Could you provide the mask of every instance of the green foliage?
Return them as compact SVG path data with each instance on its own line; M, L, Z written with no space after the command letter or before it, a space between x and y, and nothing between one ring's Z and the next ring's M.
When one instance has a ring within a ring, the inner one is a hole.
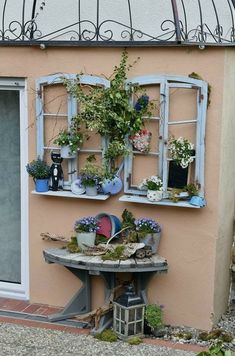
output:
M188 192L189 196L190 197L194 196L198 196L199 192L199 190L198 185L192 183L190 184L189 184L182 190Z
M76 153L79 146L80 148L83 142L83 134L79 131L71 129L71 130L61 130L57 137L54 141L54 143L59 145L60 146L69 146L70 148L70 152L72 153Z
M208 82L208 95L207 108L208 108L211 102L211 98L210 100L211 96L212 87ZM193 71L190 75L189 73L189 77L192 78L200 80L203 80L203 78L198 74L194 72Z
M132 228L130 229L135 229L135 218L132 213L133 212L131 212L126 209L125 209L122 214L122 227L121 227L122 229L128 227Z
M35 179L48 179L50 176L50 166L48 166L46 162L42 160L38 157L37 160L33 160L33 161L26 165L26 169L29 175Z
M95 338L101 341L111 342L115 342L117 341L117 337L115 333L110 329L107 329L101 332L102 333L97 333L95 336Z
M130 101L130 97L136 97L140 91L140 87L131 85L126 86L127 73L132 66L127 63L128 59L127 51L123 51L119 65L114 67L113 73L110 80L110 87L108 88L101 86L92 87L83 85L80 81L80 77L78 74L77 81L64 80L68 92L74 96L79 101L79 113L75 119L80 123L84 123L87 129L91 131L96 131L102 135L109 138L109 145L114 145L109 148L106 157L108 160L115 159L119 156L125 155L127 150L127 135L133 135L143 127L143 115L150 115L149 108L150 105L142 105L140 110L136 110ZM120 146L116 145L118 141ZM83 90L85 86L86 91Z
M102 256L102 260L111 260L113 261L121 259L122 260L126 259L127 258L123 256L123 253L125 249L125 246L121 245L118 246L112 251L107 252L106 254Z
M143 341L140 337L134 336L136 337L129 338L127 342L129 343L127 344L134 345L140 345L138 344L143 343Z
M156 304L150 304L146 306L145 311L145 319L148 325L151 329L156 329L162 326L163 326L163 314L162 307Z
M107 237L101 234L96 234L96 238L95 243L97 245L102 243L106 243L107 241Z
M230 350L226 350L224 347L222 342L218 342L218 343L211 346L208 351L204 351L197 354L197 356L213 356L211 355L218 356L232 356L232 352Z

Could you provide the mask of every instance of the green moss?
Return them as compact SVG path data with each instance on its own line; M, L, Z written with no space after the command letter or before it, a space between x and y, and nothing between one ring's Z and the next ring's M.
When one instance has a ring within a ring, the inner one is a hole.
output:
M180 332L175 335L175 336L181 339L188 340L192 339L192 333L190 332L184 332L186 333L182 332Z
M143 342L143 340L139 337L135 336L137 337L133 337L129 339L128 339L127 343L128 341L128 344L133 345L137 345Z
M124 249L125 251L125 246L121 245L117 246L114 250L115 251L110 251L108 252L104 255L102 257L103 260L113 260L113 261L121 259L126 259L123 255Z
M80 247L78 246L76 237L71 237L71 241L66 245L66 249L71 253L80 253L81 251Z
M107 329L101 332L102 333L97 333L95 336L95 338L101 341L114 342L115 342L117 341L117 337L115 333L110 329Z
M198 336L199 339L203 341L207 341L208 339L208 334L209 336L208 332L201 332Z
M95 244L97 245L101 243L106 243L107 241L107 237L101 234L96 234L96 239Z
M222 336L221 334L220 339L224 342L228 343L232 342L233 338L232 334L228 333L222 333Z

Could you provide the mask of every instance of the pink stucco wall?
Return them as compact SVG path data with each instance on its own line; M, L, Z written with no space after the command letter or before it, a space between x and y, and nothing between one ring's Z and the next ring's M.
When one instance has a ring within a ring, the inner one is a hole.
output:
M209 329L213 320L212 314L216 315L213 305L215 286L216 243L218 235L218 213L221 128L222 124L221 120L223 101L224 71L224 49L207 49L202 51L197 48L155 48L151 49L129 49L130 62L139 57L141 58L130 72L130 76L152 74L160 74L187 75L192 72L196 72L212 85L211 105L208 110L206 134L206 155L205 186L207 207L203 209L185 209L173 207L152 206L119 202L117 195L104 202L55 198L30 195L30 224L29 228L30 248L30 301L63 306L77 289L79 281L61 266L45 264L42 255L42 250L59 244L49 243L41 240L40 233L46 231L63 234L69 238L75 220L80 217L105 211L120 216L122 211L126 208L132 211L136 217L149 216L159 221L163 228L161 244L159 253L168 259L169 272L155 277L151 282L149 290L149 302L158 302L165 305L165 322L175 325L182 324L205 329ZM50 48L43 50L36 48L0 48L1 66L0 76L26 77L28 82L28 103L30 160L34 158L36 153L35 138L35 81L38 77L58 72L73 73L84 72L98 75L103 74L110 75L114 66L119 63L121 49L74 49ZM93 307L98 306L103 300L102 281L96 276L93 281L97 292L93 298ZM33 181L29 189L33 189Z

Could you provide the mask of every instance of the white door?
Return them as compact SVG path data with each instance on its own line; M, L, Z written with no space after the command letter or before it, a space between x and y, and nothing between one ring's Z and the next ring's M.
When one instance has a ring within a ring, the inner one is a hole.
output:
M25 89L25 81L20 79L8 79L0 78L0 241L1 245L0 254L0 296L24 299L28 299L28 197L27 182L28 178L25 171L25 166L27 162L27 137Z

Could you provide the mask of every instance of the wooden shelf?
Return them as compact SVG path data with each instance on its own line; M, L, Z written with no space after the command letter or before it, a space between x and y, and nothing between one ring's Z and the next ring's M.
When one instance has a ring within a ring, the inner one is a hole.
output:
M198 206L191 205L189 202L185 201L180 201L176 203L175 203L172 201L167 199L163 199L163 200L157 202L153 202L149 201L146 197L133 195L124 195L119 198L119 201L126 202L134 203L147 204L163 206L170 206L175 207L200 209L200 207Z
M37 195L48 196L64 198L73 198L78 199L97 200L103 201L107 200L109 197L109 195L99 194L95 196L89 196L85 194L78 195L74 194L70 191L56 191L40 192L36 192L34 189L31 193Z

